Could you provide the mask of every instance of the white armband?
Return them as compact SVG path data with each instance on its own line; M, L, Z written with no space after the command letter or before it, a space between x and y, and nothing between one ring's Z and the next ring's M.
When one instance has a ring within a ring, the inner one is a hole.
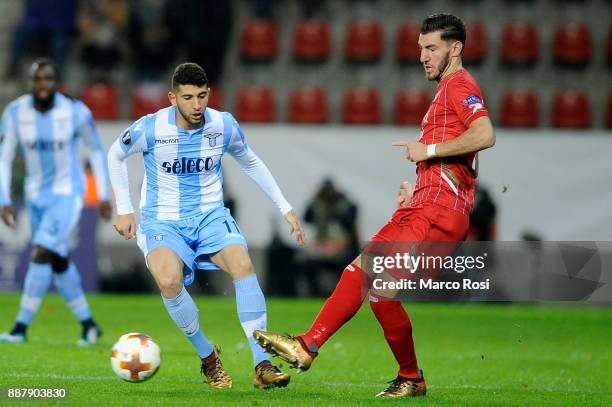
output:
M428 158L431 158L436 156L436 144L429 144L431 145L427 145L427 149L426 153Z

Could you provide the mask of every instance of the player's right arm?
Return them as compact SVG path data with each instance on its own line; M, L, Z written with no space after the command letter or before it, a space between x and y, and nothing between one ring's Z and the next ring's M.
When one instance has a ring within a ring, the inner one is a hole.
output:
M0 124L0 205L2 221L9 227L13 228L15 225L15 220L14 211L11 204L10 192L11 188L12 169L12 165L15 154L16 147L18 143L13 121L9 105L4 112Z
M118 233L127 240L136 236L136 224L134 216L134 209L132 205L129 187L128 173L126 159L130 155L140 152L144 152L148 150L147 139L145 133L144 122L148 119L145 117L136 122L121 135L112 145L109 150L107 158L110 182L114 192L117 210L117 214L114 222L114 226Z

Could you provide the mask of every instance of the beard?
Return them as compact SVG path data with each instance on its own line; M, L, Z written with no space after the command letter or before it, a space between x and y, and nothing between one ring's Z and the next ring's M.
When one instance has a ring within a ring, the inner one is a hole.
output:
M42 98L38 97L36 93L33 93L33 97L34 103L35 108L40 111L46 111L52 108L53 106L55 92L50 92L48 97L44 98Z
M428 80L433 81L439 82L441 80L444 73L448 67L450 63L450 52L448 52L437 67L436 66L437 74L435 77L429 77L428 75Z
M187 123L195 128L201 126L203 119L203 114L202 117L199 121L194 122L191 118L189 114L187 114L181 109L180 109L177 104L177 110L179 113Z

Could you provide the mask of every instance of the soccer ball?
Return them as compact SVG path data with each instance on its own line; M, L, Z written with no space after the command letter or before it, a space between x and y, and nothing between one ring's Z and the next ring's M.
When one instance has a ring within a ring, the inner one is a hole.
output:
M120 337L112 348L111 355L111 365L115 373L122 379L131 382L143 382L153 377L160 367L161 361L161 355L159 346L149 336L139 333L129 333Z

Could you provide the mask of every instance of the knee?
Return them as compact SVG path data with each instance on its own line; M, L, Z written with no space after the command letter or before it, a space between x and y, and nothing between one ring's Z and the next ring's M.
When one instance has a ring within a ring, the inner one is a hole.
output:
M159 288L163 296L167 298L174 298L181 292L183 285L182 279L180 273L174 272L172 267L165 267L164 264L159 264L156 268L154 275Z
M239 279L247 277L254 274L254 267L250 259L247 256L246 258L242 258L236 261L232 266L228 272L234 279Z
M173 276L163 276L158 279L158 285L163 296L168 299L175 298L181 291L183 287L183 284L181 280L176 278Z

